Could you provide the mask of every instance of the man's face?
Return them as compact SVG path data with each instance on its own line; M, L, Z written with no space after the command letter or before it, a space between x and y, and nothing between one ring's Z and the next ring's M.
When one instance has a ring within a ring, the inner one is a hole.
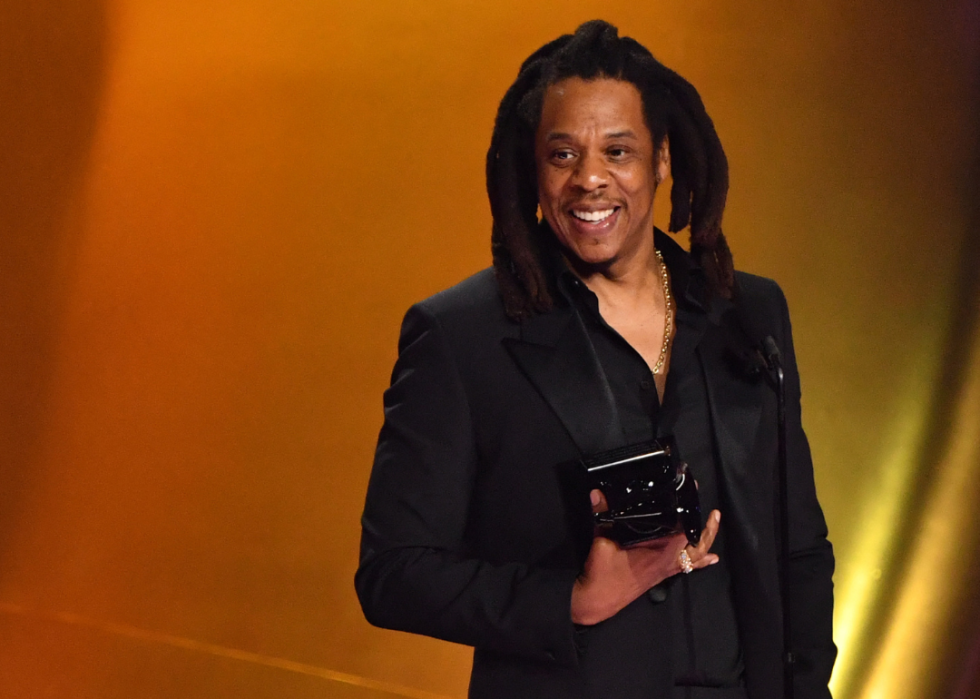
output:
M633 259L642 259L652 252L653 205L658 173L662 179L666 172L666 146L661 157L656 159L651 135L645 121L641 95L632 83L611 79L583 80L579 78L570 78L549 87L544 97L542 113L535 140L535 153L540 209L567 254L590 266L610 268Z

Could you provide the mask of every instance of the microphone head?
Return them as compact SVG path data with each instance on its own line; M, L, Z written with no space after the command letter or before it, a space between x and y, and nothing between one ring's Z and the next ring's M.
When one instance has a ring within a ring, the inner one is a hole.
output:
M781 358L778 346L774 339L770 334L763 338L762 344L763 352L769 362L772 363L778 364Z

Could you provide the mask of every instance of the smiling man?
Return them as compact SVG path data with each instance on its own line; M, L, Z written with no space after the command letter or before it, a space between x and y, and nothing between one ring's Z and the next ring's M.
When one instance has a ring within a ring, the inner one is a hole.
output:
M774 282L735 271L721 225L728 181L725 154L695 89L606 22L595 21L546 45L529 57L501 103L486 166L493 220L493 267L409 309L403 326L363 518L362 556L355 583L365 614L371 623L475 646L470 697L775 699L783 693L781 595L777 567L775 397L759 372L745 364L760 328L780 345L788 381L789 572L796 697L825 699L835 651L831 638L833 555L814 487L809 451L800 421L799 386L785 301ZM625 548L590 531L588 508L603 509L602 495L568 488L560 463L665 436L671 436L698 480L705 527L697 546L679 534ZM671 231L690 228L690 252L653 227L654 193L671 175Z
M535 160L538 167L538 195L540 208L558 242L578 267L590 270L595 267L628 266L633 259L652 259L653 199L657 186L668 174L668 147L655 148L644 118L641 94L633 84L613 79L599 78L588 81L573 76L556 84L546 92L535 141Z

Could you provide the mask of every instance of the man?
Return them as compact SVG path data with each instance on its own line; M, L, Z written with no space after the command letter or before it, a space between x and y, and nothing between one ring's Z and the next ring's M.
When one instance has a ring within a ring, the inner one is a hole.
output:
M750 360L758 328L781 345L787 375L790 524L788 536L796 697L825 697L835 652L831 637L833 556L815 491L808 447L800 424L799 386L785 301L774 282L736 272L720 226L727 189L727 161L695 89L606 22L595 21L543 47L528 59L501 104L486 166L493 219L493 267L411 308L405 318L363 519L362 558L355 585L369 622L475 646L470 697L665 697L774 699L782 694L782 629L777 559L775 397ZM626 549L587 531L588 507L602 508L600 492L575 494L559 465L592 453L671 434L696 477L707 522L698 547L679 535ZM671 174L671 231L691 228L690 254L652 226L654 191Z

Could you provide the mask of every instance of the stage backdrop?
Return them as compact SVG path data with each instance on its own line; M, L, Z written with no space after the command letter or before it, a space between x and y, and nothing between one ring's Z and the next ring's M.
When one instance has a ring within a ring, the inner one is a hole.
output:
M837 699L917 699L977 693L980 611L970 583L980 576L975 512L980 502L980 407L978 154L975 125L978 15L977 0L757 2L514 1L6 0L0 6L0 681L4 698L237 697L464 697L469 667L468 648L368 627L353 593L361 509L401 316L409 305L488 265L490 222L481 173L496 106L524 57L545 42L598 15L619 25L698 86L729 154L732 186L725 226L739 268L778 279L791 304L818 484L838 556L836 634L841 653L833 684Z

